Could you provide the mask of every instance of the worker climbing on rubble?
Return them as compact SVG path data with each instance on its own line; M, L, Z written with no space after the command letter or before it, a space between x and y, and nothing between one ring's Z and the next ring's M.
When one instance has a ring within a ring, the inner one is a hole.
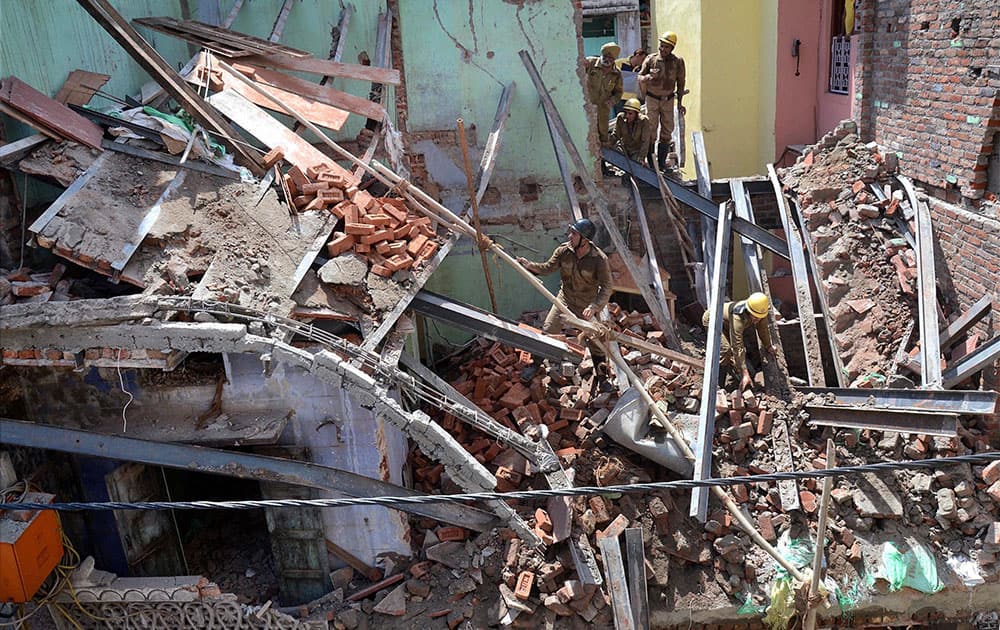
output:
M675 33L668 31L659 36L658 52L647 57L638 72L640 89L645 91L645 101L647 112L653 126L659 125L657 151L657 166L661 171L665 168L667 156L673 149L671 136L674 128L674 103L676 99L677 111L683 115L686 111L682 104L682 100L685 93L686 71L683 59L673 53L678 38Z
M623 82L621 73L615 62L622 49L615 43L610 42L601 46L601 57L587 57L585 63L587 96L597 109L597 126L599 138L602 146L609 146L609 125L611 110L623 94Z
M556 299L580 319L589 320L597 316L608 303L612 290L611 272L607 257L592 241L596 233L596 227L592 221L584 218L576 221L568 226L568 241L559 245L545 263L532 262L520 256L516 261L529 271L537 275L547 275L559 269L561 285ZM553 304L544 322L543 329L548 334L558 334L563 330L564 318L557 306ZM602 378L608 375L605 355L601 346L592 340L587 343L590 349L595 369ZM539 369L540 361L533 356L533 363L522 372L521 379L529 382Z
M645 164L651 148L652 132L650 122L647 116L641 113L641 105L638 99L632 98L626 102L624 111L617 115L611 134L612 145L632 160L641 164Z
M723 306L723 319L720 349L720 369L726 372L719 375L720 386L724 386L728 375L735 377L742 369L742 378L740 382L740 392L746 389L753 383L746 357L746 351L744 335L748 328L752 326L757 334L762 355L766 354L772 358L776 356L777 349L771 340L767 319L770 307L770 301L766 293L754 292L747 299L736 302L725 302ZM702 322L705 327L709 326L710 311L706 310L703 315Z

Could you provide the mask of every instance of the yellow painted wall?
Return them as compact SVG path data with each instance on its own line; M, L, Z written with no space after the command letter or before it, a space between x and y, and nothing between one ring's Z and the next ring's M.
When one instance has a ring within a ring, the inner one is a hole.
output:
M690 157L690 133L703 130L712 178L745 176L762 173L774 146L775 79L777 0L653 0L652 14L655 33L673 29L678 35L677 54L684 58L687 70L687 84L690 94L685 97L688 151ZM694 178L693 159L689 158L683 175L687 178Z

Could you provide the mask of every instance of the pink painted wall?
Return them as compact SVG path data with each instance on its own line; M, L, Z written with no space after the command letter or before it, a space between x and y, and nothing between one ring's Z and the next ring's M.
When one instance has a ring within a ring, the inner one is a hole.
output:
M828 89L829 81L831 14L831 0L779 0L778 11L775 128L775 160L779 157L787 146L794 144L812 144L844 118L850 118L853 99L853 72L850 95L831 94ZM792 44L795 39L801 40L798 60L799 76L795 76L797 60L791 56ZM852 40L852 66L856 46Z

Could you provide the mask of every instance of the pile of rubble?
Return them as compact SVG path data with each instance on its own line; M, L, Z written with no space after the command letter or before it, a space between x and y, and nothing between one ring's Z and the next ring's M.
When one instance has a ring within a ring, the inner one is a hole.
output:
M796 197L812 243L822 284L818 289L825 292L837 347L842 357L848 381L855 387L880 387L895 370L893 357L909 332L907 325L917 317L913 283L916 276L916 254L906 236L915 232L911 219L914 215L901 190L892 190L889 179L898 172L898 159L894 153L883 154L874 143L864 144L857 137L854 123L846 121L809 148L794 166L781 172L784 187Z

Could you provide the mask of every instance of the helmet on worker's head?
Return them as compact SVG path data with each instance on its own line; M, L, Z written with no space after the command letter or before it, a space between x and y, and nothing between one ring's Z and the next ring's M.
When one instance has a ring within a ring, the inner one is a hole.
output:
M635 98L630 98L625 102L624 108L622 108L626 111L640 112L641 108L641 104L639 100Z
M746 300L746 306L751 315L759 319L766 317L769 311L770 301L766 294L759 292L754 292Z
M668 44L672 46L676 46L677 40L677 36L674 32L670 31L666 31L657 39L661 43Z
M567 228L579 234L588 241L593 239L596 234L596 226L591 220L584 218L571 223Z
M617 59L619 57L621 50L620 46L614 42L609 42L602 45L601 50L601 55L603 56L607 54Z

